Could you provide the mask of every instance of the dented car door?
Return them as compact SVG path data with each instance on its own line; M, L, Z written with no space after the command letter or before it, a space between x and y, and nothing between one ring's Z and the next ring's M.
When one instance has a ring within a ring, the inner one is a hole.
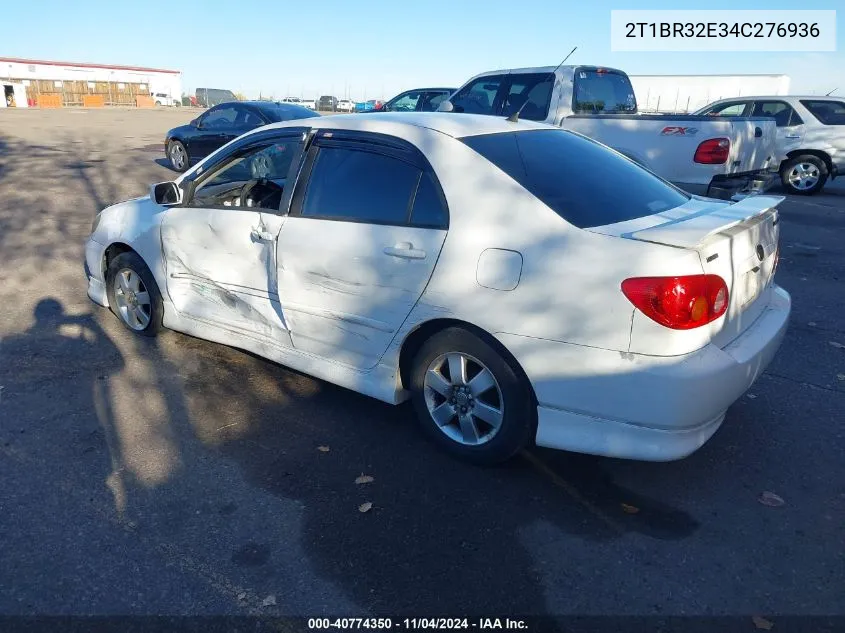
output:
M439 184L425 158L412 146L378 134L377 141L369 142L371 135L333 130L319 133L308 153L292 199L290 214L281 229L278 245L279 289L295 348L364 370L377 364L427 285L443 244L448 222L445 201Z
M272 137L262 135L252 142L237 147L204 170L186 189L186 203L168 210L162 222L162 246L166 262L167 292L176 310L183 316L258 337L280 346L291 346L291 339L277 290L276 241L285 216L280 212L288 176L301 150L302 130L290 128Z

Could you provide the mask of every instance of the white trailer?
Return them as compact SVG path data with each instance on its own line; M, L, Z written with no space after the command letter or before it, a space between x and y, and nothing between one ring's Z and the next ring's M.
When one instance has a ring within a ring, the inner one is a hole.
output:
M693 112L717 100L742 96L765 95L785 95L789 93L790 76L781 74L747 74L743 75L629 75L636 97L639 111L645 113L686 113Z

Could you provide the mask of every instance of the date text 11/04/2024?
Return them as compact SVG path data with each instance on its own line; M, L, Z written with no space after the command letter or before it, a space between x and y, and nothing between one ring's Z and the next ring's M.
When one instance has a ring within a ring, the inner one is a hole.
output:
M528 630L528 625L524 620L509 618L492 618L413 618L395 619L387 618L308 618L308 628L312 630L346 629L351 630L364 629L387 630L498 630Z

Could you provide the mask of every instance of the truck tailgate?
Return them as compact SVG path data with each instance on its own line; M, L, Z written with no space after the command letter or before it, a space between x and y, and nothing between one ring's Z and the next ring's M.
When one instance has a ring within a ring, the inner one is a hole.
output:
M731 150L725 173L730 174L767 170L774 165L776 157L776 125L774 120L762 119L729 119L731 123Z

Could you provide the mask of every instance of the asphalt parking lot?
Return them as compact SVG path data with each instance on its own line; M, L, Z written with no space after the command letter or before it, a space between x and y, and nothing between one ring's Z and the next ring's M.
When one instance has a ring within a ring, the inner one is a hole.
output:
M423 439L407 406L389 406L238 351L171 332L150 341L131 336L109 312L88 302L83 267L83 243L97 210L122 199L145 194L150 183L175 176L162 162L165 130L196 116L190 109L150 111L0 110L0 534L0 614L251 614L292 615L730 615L763 616L776 625L784 616L845 614L845 181L812 198L789 197L782 205L782 254L776 280L793 295L793 318L784 345L765 375L729 411L724 426L706 446L686 460L658 465L532 449L501 468L481 469L453 461ZM760 503L764 492L777 494L783 505ZM374 481L356 484L363 473Z

